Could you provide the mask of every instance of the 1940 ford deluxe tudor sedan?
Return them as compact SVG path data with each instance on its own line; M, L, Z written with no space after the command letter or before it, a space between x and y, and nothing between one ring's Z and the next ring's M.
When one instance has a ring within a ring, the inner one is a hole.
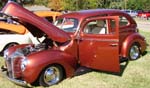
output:
M118 10L108 10L104 9L88 10L80 11L66 14L59 16L54 25L43 19L35 15L31 12L25 9L17 4L13 2L8 2L1 12L10 16L12 20L16 21L23 25L39 40L40 44L36 45L37 44L25 44L11 47L4 52L4 55L6 66L1 67L4 72L6 71L8 79L17 84L24 86L27 84L38 84L42 86L50 86L58 83L65 77L69 77L73 76L78 67L78 66L82 66L90 68L104 71L115 72L120 72L120 62L124 61L129 59L134 60L140 57L141 54L145 51L146 47L146 43L145 38L141 36L138 32L137 25L135 21L127 14Z

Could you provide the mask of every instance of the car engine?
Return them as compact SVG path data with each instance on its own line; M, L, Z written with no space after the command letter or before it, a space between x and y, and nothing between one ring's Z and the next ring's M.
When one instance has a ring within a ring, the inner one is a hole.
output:
M47 49L47 47L45 43L40 43L42 44L33 45L29 45L23 48L18 49L18 52L22 53L24 56L28 56L27 55L32 53L35 52L41 51Z

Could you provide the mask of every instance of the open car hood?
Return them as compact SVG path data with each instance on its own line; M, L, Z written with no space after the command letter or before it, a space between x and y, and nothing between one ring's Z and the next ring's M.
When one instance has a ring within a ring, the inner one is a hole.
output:
M55 41L60 42L64 42L70 40L70 36L65 32L62 30L61 30L46 20L34 14L33 12L29 11L16 3L11 1L9 1L2 10L2 13L6 14L12 17L12 19L16 19L16 21L17 21L26 27L33 35L33 36L38 37L40 37L46 34L49 38Z

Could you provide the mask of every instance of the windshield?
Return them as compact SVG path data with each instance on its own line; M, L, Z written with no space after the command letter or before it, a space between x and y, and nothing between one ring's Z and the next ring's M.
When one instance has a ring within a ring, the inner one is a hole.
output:
M54 25L63 30L67 32L75 32L77 28L78 24L78 20L73 18L60 18L62 19L57 19Z

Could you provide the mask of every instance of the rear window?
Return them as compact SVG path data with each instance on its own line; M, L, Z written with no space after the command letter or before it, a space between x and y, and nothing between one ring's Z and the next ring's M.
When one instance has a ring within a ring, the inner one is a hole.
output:
M122 16L120 16L119 19L119 27L124 27L129 25L129 22L126 17Z

